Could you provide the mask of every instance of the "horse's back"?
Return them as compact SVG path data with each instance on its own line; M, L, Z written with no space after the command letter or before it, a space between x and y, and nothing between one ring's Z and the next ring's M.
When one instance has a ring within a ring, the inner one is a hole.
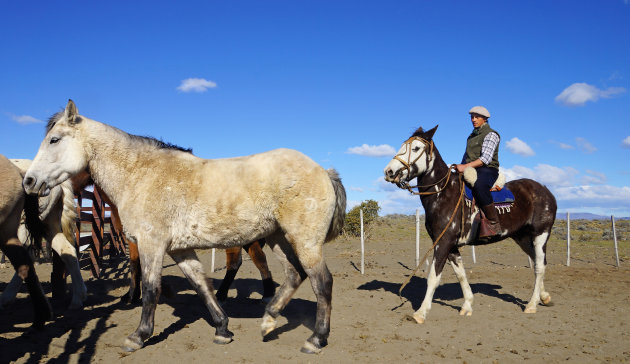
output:
M535 180L524 178L507 182L505 186L514 194L515 198L514 205L517 209L527 211L529 216L536 216L536 220L542 222L550 222L552 225L555 220L557 209L556 199L548 188Z

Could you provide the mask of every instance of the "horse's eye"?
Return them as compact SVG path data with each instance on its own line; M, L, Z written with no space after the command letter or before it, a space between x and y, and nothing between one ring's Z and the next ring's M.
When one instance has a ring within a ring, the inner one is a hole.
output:
M52 137L50 140L50 144L54 144L58 142L59 142L60 138L56 137Z
M415 147L412 149L414 152L418 152L420 149L420 147Z

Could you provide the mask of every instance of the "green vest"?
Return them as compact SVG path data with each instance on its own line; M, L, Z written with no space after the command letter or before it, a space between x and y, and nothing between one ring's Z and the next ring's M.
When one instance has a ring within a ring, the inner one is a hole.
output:
M469 163L480 158L481 154L482 146L484 138L491 132L495 132L498 136L499 135L495 130L491 129L488 123L486 123L479 128L474 129L470 135L467 140L467 144L465 156L465 163ZM493 154L491 162L487 165L488 167L499 168L498 154L499 146L498 144Z

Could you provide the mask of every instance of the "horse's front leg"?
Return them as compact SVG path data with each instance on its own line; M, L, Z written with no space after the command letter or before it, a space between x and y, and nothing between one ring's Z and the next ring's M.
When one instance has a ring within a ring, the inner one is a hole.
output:
M172 252L168 253L175 261L203 301L210 312L212 319L212 324L216 329L214 342L218 344L227 344L232 341L233 333L227 329L228 323L228 317L224 311L220 306L206 278L203 267L194 250L191 249Z
M445 249L441 246L434 250L434 254L427 279L427 289L421 307L413 314L413 318L419 323L421 324L425 322L427 314L431 308L432 300L436 289L440 282L442 271L448 255L448 250L444 251Z
M129 273L130 279L129 290L127 294L123 297L123 301L130 303L135 303L139 301L141 296L141 281L142 275L141 271L139 254L137 244L129 241L128 245L129 257Z
M76 250L61 231L58 231L52 239L51 247L57 253L64 264L66 269L70 274L72 282L72 288L73 294L71 303L69 307L71 309L78 309L82 307L84 302L87 298L87 289L81 275L79 263L76 254Z
M448 257L448 259L460 283L462 290L464 298L464 302L461 309L459 314L463 316L471 316L472 312L473 294L471 288L467 279L463 261L458 248L454 247Z
M139 239L139 254L142 273L142 311L140 324L135 332L126 338L124 345L124 349L128 351L133 351L142 348L144 342L152 335L154 327L154 319L155 311L161 291L161 271L163 263L164 249L162 246L153 245L148 247L142 247L142 243ZM156 239L147 239L145 243L154 244L159 240Z

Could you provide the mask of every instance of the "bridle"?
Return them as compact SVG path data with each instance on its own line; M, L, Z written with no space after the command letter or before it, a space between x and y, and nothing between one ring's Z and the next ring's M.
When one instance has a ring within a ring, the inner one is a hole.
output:
M434 157L434 144L432 140L428 141L418 136L412 136L402 144L406 146L405 151L404 151L395 155L393 158L401 163L407 171L407 176L411 175L412 166L418 161L427 150L430 150L427 154L427 167ZM412 186L408 184L405 181L396 183L401 188L407 189L412 195L430 195L438 193L445 189L448 184L450 179L451 171L455 165L451 165L445 176L433 184L427 185L420 185ZM412 162L411 160L411 154L412 150L411 145L416 140L424 144L425 147L422 151ZM414 189L424 189L438 185L442 182L444 180L444 184L436 191L424 192L415 192ZM402 157L407 153L407 158L406 162Z

